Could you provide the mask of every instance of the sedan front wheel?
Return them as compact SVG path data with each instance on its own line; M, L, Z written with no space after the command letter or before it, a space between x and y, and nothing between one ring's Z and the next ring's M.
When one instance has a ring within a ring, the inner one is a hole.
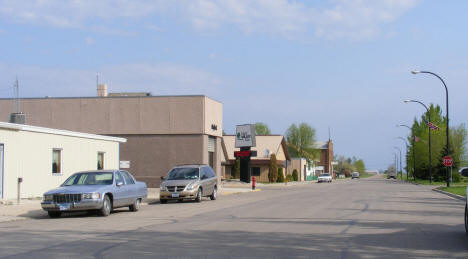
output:
M199 187L196 198L195 199L196 202L201 202L202 200L202 189L200 188Z
M104 198L103 202L103 206L102 207L99 211L99 214L102 216L108 216L110 213L112 209L112 205L110 199L108 195L107 194Z

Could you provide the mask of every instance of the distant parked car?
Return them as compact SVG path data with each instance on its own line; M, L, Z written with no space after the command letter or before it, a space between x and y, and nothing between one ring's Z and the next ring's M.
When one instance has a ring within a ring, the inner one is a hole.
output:
M102 216L108 216L113 209L128 206L131 211L136 211L139 209L142 199L147 197L147 187L145 183L137 181L134 178L129 172L116 170L98 170L92 171L78 172L69 177L61 186L45 193L41 205L44 210L46 210L51 218L56 218L61 216L62 212L86 211L95 210Z
M459 171L460 175L463 176L468 177L468 167L462 167L464 168L460 168Z
M330 174L329 173L325 173L320 175L319 175L318 179L318 183L325 182L332 182L332 178Z
M175 200L179 201L188 200L193 200L200 202L204 196L210 197L211 200L216 200L217 196L217 176L213 169L207 165L184 165L182 166L176 166L169 171L167 178L162 178L163 181L160 187L160 202L164 204L169 200Z
M360 178L360 176L359 172L353 172L351 175L352 179L356 178Z

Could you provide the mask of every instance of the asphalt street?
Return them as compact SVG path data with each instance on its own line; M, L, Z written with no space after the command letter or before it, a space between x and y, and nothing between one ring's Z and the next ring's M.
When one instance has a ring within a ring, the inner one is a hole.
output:
M220 196L215 202L205 198L202 203L191 202L162 204L157 203L144 206L137 212L120 209L107 217L83 214L69 214L56 220L37 215L26 220L0 223L0 258L298 258L468 258L468 238L463 227L464 207L463 202L433 191L425 186L419 186L376 177L366 179L338 180L332 183L312 184L293 186L266 186L259 192Z

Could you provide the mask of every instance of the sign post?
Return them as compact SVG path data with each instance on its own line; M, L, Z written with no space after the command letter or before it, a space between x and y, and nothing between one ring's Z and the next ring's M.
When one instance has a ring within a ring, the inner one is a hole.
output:
M450 156L445 156L443 159L443 165L447 167L447 171L449 166L450 168L450 175L447 176L447 181L452 181L452 174L453 158Z
M244 125L237 125L236 130L235 147L240 149L240 151L235 153L236 158L240 158L240 181L250 183L251 173L251 167L250 163L251 161L250 157L255 154L256 156L256 151L254 154L251 150L251 147L256 147L255 129L255 125L251 124L246 124Z

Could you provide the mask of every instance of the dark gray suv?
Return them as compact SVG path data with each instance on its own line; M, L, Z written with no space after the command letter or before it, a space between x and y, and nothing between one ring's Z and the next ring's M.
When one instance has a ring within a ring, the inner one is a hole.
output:
M176 200L180 201L187 200L193 200L200 202L204 196L210 197L214 201L217 197L217 176L213 169L207 165L182 165L174 167L170 170L166 178L161 177L162 181L160 188L160 202L164 204L169 200Z

